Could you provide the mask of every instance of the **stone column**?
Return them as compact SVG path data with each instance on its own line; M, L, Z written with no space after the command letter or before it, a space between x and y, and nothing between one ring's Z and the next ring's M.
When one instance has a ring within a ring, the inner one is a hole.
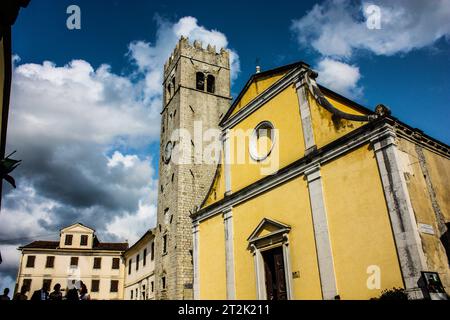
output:
M427 267L425 258L421 243L420 236L417 229L417 224L412 206L403 172L402 173L396 142L396 135L394 129L390 127L381 136L371 141L374 149L383 187L396 246L405 288L411 298L420 298L424 296L419 288L418 282L421 276L421 271L425 271Z
M312 150L314 150L316 146L313 131L311 115L310 110L310 106L307 94L306 82L304 77L303 77L295 84L299 103L301 122L302 127L305 146L305 154Z
M225 248L226 270L226 278L227 300L235 300L235 284L234 263L233 240L233 230L232 211L229 207L223 214L224 223L225 241Z
M337 294L337 288L335 276L333 259L328 227L327 221L327 217L319 165L318 165L306 170L305 173L308 183L309 194L311 205L316 246L319 269L323 299L328 300L334 299Z
M194 293L193 291L194 296L194 300L196 300L200 299L200 288L199 283L200 279L199 266L199 256L200 252L199 251L199 222L194 220L193 225L193 266L194 276L193 285Z

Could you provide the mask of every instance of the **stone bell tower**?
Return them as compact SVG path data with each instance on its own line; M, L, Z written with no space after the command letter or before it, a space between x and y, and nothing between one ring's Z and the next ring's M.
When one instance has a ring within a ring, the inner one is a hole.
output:
M216 53L216 48L209 45L205 48L197 40L191 45L187 38L182 37L164 67L163 86L164 90L161 123L159 172L159 188L155 247L155 281L156 299L193 299L193 267L192 244L192 226L190 216L196 206L200 206L212 183L217 165L198 161L195 154L203 150L205 143L202 143L202 137L194 136L194 126L196 133L219 128L218 124L230 106L230 73L229 52L223 49ZM181 129L184 133L183 138L177 141L175 132ZM179 154L183 153L183 163L179 163Z

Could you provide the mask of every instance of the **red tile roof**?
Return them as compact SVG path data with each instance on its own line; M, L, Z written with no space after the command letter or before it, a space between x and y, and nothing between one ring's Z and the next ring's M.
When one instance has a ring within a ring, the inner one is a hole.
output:
M103 250L120 251L124 251L129 248L128 247L128 243L105 243L107 242L101 243L99 242L94 244L93 250ZM35 241L31 243L30 243L19 248L20 249L31 249L35 248L44 249L57 249L59 246L59 241Z
M19 248L33 248L52 249L56 249L59 245L59 241L35 241L31 243L23 246Z

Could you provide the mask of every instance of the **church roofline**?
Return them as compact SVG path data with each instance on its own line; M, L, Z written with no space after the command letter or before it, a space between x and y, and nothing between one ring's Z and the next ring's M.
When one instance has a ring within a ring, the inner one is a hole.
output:
M252 74L244 86L241 90L239 94L233 102L229 109L219 124L221 127L225 121L227 121L230 116L236 107L237 104L245 93L253 81L259 78L265 77L295 68L302 66L309 68L310 66L306 63L302 61L298 61L293 63L285 65L272 69Z

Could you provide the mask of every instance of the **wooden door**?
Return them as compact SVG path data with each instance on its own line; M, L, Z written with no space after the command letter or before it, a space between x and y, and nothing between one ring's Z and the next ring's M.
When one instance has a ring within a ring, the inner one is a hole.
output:
M283 254L282 247L277 248L273 249L263 252L263 256L265 273L265 281L267 297L268 300L287 300L287 294L285 274L285 270Z

